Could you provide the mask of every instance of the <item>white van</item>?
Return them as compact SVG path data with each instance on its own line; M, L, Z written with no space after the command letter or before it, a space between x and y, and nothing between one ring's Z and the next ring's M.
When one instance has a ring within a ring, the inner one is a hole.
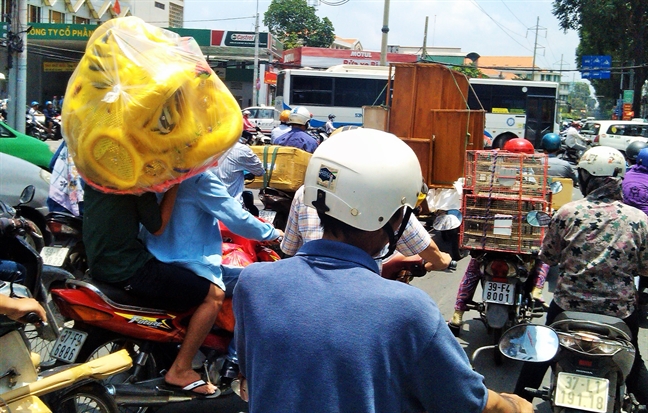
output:
M638 140L642 140L648 144L648 123L641 121L596 120L585 122L580 131L580 134L586 137L591 137L594 145L606 146L615 148L624 153L628 145L632 142Z

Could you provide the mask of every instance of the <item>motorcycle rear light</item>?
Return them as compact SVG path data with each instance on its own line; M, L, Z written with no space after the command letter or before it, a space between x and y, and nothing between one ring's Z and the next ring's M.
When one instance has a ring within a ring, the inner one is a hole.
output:
M491 274L496 278L502 278L506 279L509 273L509 266L507 262L499 260L495 260L490 263Z
M49 229L52 234L78 235L78 231L77 231L73 228L67 225L60 222L52 221L48 221L47 225Z
M93 321L104 321L109 320L113 318L111 314L100 311L89 307L78 305L70 305L70 310L74 312L78 317L77 319L90 322Z
M578 365L584 367L591 367L593 366L593 362L590 360L579 359L578 361Z
M571 350L590 355L613 355L622 350L628 351L634 353L635 349L631 344L624 341L605 339L589 333L582 333L578 332L568 333L558 332L560 345Z

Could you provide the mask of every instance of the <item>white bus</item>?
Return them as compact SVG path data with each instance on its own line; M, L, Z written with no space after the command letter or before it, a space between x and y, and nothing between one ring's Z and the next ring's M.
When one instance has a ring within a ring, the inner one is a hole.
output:
M297 106L305 106L312 114L311 126L316 128L322 126L327 122L329 113L335 115L334 126L351 125L363 126L362 106L380 105L385 103L389 71L387 67L341 65L332 67L326 70L290 69L281 71L277 77L277 85L275 103L275 108L280 111Z
M486 130L492 135L493 145L501 147L504 142L515 137L523 137L531 141L535 147L539 149L541 137L550 132L558 133L559 129L557 106L559 84L555 82L472 78L468 80L471 86L468 102L470 109L484 109L486 113Z
M305 106L313 115L311 127L319 127L325 124L330 113L336 115L334 126L349 125L363 125L362 106L380 105L385 103L388 84L389 68L382 66L361 66L339 65L326 70L290 69L281 71L278 75L275 108L280 111L297 106ZM484 109L486 113L486 129L492 136L494 145L502 145L506 141L515 137L526 137L538 148L542 136L549 132L558 132L557 111L558 83L554 82L471 78L468 105L470 109Z

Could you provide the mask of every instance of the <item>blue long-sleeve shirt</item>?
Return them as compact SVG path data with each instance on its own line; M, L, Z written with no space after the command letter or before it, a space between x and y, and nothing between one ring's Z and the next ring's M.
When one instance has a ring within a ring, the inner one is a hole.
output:
M241 207L239 202L230 196L225 185L220 181L212 171L209 170L180 183L172 215L163 233L156 237L143 229L141 235L149 251L160 261L180 265L205 278L225 290L221 271L222 253L222 239L218 222L222 221L230 231L247 238L263 241L276 239L279 235L272 225L262 222Z

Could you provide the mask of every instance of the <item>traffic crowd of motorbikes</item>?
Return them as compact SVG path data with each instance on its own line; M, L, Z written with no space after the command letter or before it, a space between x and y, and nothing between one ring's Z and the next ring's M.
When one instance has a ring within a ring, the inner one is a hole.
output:
M2 205L2 217L12 221L2 232L2 259L19 263L18 270L3 273L2 292L13 297L34 297L42 304L47 319L40 319L31 313L18 322L4 321L2 332L13 345L22 347L21 354L30 349L40 353L39 374L31 359L9 353L3 358L17 360L4 366L0 374L1 394L7 404L25 402L24 397L39 398L54 412L90 406L98 411L139 411L199 399L200 395L166 388L160 372L167 368L176 351L193 309L162 309L151 306L115 287L89 278L82 233L82 217L75 213L51 211L43 220L29 206L31 188L27 188L18 206ZM534 318L542 317L548 307L537 293L537 273L544 271L537 257L527 255L473 251L471 264L482 276L483 301L468 300L466 310L477 310L483 323L493 336L494 363L502 364L502 356L551 366L553 372L550 387L526 389L533 395L551 401L557 411L640 412L646 409L624 385L633 364L636 351L631 330L621 319L604 315L569 311L560 314L549 327L531 324ZM218 386L218 396L238 389L237 372L228 361L228 348L232 339L234 320L230 311L221 311L214 327L203 344L193 367ZM279 260L283 255L277 244L254 241L237 235L221 225L223 240L223 265L245 266L253 262ZM458 249L458 229L463 217L456 209L430 212L425 201L417 210L419 220L431 233L450 241L452 259L462 259L466 254ZM397 254L383 264L383 277L408 283L415 277L427 275L425 263L419 256L407 257ZM285 227L294 194L266 188L259 196L266 210L271 211L276 226ZM47 371L67 371L65 366L85 365L122 349L108 367L103 364L72 376L71 382L56 384L56 375ZM527 215L526 221L536 227L547 227L550 216L539 213ZM54 383L36 391L28 384L42 376ZM530 153L534 150L523 144L519 149L511 145L503 150ZM257 216L258 211L248 197L247 207ZM459 327L450 321L450 327L457 336ZM15 393L21 385L27 385L28 389ZM231 308L231 301L225 301L224 308ZM556 184L551 191L559 192L561 188Z
M65 117L65 140L55 155L47 217L30 207L35 188L26 186L17 205L0 205L0 411L79 412L151 411L216 399L234 393L249 404L250 411L413 411L530 413L534 396L549 401L554 412L646 412L648 373L639 353L638 338L641 310L636 279L646 276L648 221L643 211L623 203L621 181L637 184L628 193L640 201L648 186L631 178L622 153L606 146L580 149L575 174L569 163L556 163L561 136L544 135L541 154L525 138L510 139L501 148L471 152L475 169L448 188L427 188L415 151L394 135L367 128L333 127L334 113L323 131L310 130L311 113L300 105L281 113L281 124L268 137L262 134L206 65L196 45L129 17L112 20L96 32L71 84ZM299 189L286 192L265 185L259 192L260 211L250 193L220 175L251 172L234 168L235 155L255 160L249 145L294 147L311 154ZM495 365L507 358L525 362L513 394L489 391L454 337L462 334L464 312L476 309L493 342L472 355L492 350ZM432 270L452 272L461 258L471 260L460 284L453 318L446 320L429 296L408 283ZM549 202L565 188L560 176L580 189L585 198L552 209ZM542 292L551 268L560 273L551 304L543 301ZM145 70L158 64L176 75L153 81ZM516 237L528 244L486 249L487 240L504 243ZM53 111L41 124L49 136L56 130ZM125 87L106 90L119 70ZM128 44L128 54L114 59L115 44ZM634 158L638 169L648 158L648 147ZM539 386L548 368L552 369L549 387ZM140 91L127 82L150 79ZM179 140L168 150L156 150L173 139ZM468 224L477 232L472 240L466 238ZM129 90L130 100L118 101L123 90ZM542 197L523 200L527 190ZM531 323L546 315L547 326ZM202 149L198 135L212 145ZM481 300L473 298L481 283ZM32 102L33 118L40 103ZM155 106L154 117L144 103Z

